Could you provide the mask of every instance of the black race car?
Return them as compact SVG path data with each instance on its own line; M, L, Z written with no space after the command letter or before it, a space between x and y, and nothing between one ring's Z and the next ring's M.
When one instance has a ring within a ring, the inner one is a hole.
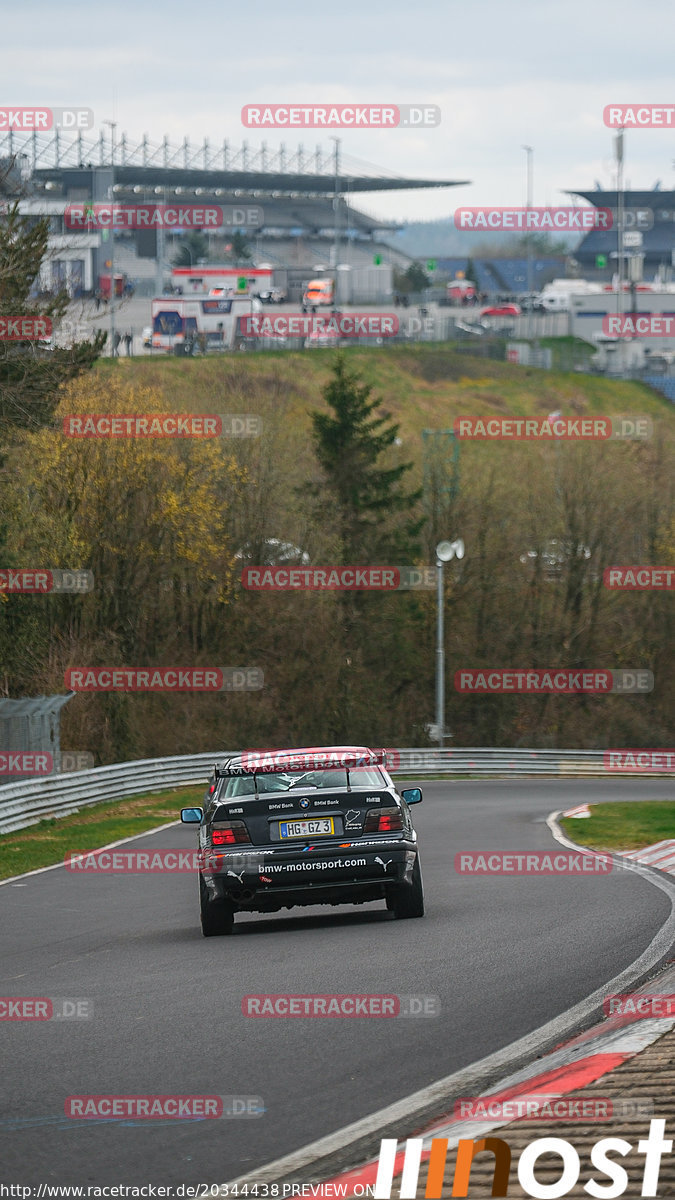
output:
M199 880L201 923L204 937L231 933L237 911L273 912L298 905L363 903L382 899L397 919L424 916L423 887L416 836L408 806L423 800L419 787L398 792L385 767L386 751L356 747L318 748L243 753L215 767L203 808L182 809L182 822L199 824Z

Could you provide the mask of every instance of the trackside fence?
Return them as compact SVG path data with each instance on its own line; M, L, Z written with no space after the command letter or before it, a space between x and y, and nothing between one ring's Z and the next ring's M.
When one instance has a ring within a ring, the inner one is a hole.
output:
M74 773L20 780L0 787L0 834L24 828L47 818L66 816L90 805L187 785L206 785L214 765L239 751L222 751L202 754L126 762ZM623 773L606 768L603 750L573 750L480 747L476 748L410 748L391 750L390 758L392 774L424 777L438 775L451 777L510 778L540 775L554 777L614 777ZM672 775L673 770L665 768L640 769L640 777Z

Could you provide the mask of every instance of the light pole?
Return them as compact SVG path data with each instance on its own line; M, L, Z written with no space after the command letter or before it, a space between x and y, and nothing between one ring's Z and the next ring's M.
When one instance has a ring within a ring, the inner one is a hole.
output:
M115 355L114 339L115 335L114 308L115 284L114 261L114 240L115 236L114 213L115 158L115 131L117 122L105 118L103 123L109 124L111 128L111 211L112 215L110 232L111 236L110 251L111 273L110 304L110 336L111 356Z
M619 328L623 305L623 264L624 212L624 194L623 173L624 149L623 142L624 130L622 126L616 135L615 144L617 171L617 313ZM623 345L620 340L617 349L620 355L621 373L624 372L626 359L623 349Z
M533 287L533 278L532 247L529 220L529 211L532 206L533 178L533 148L524 144L522 147L526 152L527 158L527 194L526 205L528 212L527 275L528 309L528 317L527 326L528 338L531 334L531 298Z
M436 547L437 587L437 635L436 658L436 732L439 748L443 749L445 726L445 679L444 624L444 564L455 557L463 559L465 551L464 543L460 538L450 542L441 540Z
M157 296L161 296L164 294L163 259L165 246L163 225L161 221L157 226L156 241L156 254L157 260L155 288ZM163 202L164 207L163 211L166 212L166 186L161 191ZM154 188L155 195L160 192L160 188Z
M333 202L334 210L334 265L336 273L336 290L337 288L337 272L339 248L339 228L338 223L339 203L338 194L339 172L339 155L340 139L336 137L332 137L335 143L334 168L334 198Z
M346 190L345 211L345 248L344 252L345 262L347 265L349 261L349 246L350 242L349 235L349 222L350 218L349 214L350 200L350 188L353 180L350 176L346 181L347 186Z

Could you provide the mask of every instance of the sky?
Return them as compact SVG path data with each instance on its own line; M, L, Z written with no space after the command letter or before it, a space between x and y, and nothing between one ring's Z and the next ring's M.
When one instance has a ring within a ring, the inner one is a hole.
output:
M24 2L3 9L0 60L3 105L85 106L94 110L96 137L105 118L117 121L117 137L125 130L130 144L147 134L151 142L209 141L278 147L333 150L330 134L319 129L254 131L243 127L240 112L244 104L303 103L436 104L442 109L440 125L423 129L346 129L330 131L341 137L342 168L440 180L469 179L470 187L362 195L356 206L380 218L403 221L449 218L457 206L526 204L526 144L533 148L533 204L567 204L566 189L615 186L614 132L603 125L603 108L610 103L674 103L673 60L675 8L671 0L616 1L611 5L594 0L344 0L337 4L285 0L203 0L192 6L178 0L115 0L114 4ZM625 141L625 186L674 188L675 132L666 128L628 131Z

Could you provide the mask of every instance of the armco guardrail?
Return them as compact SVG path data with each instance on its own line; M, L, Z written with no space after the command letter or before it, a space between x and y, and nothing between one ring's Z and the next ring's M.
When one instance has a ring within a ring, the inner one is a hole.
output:
M23 828L46 818L70 815L85 806L183 785L205 783L215 762L226 756L227 752L120 763L66 775L45 776L35 779L17 781L0 787L0 834Z
M127 762L75 773L20 780L0 787L0 834L23 828L47 818L72 814L84 806L184 785L206 784L214 764L237 751L221 751L204 754ZM391 751L398 756L391 773L411 775L479 776L484 778L533 775L556 776L608 776L603 750L571 750L479 747L475 748L408 748ZM640 776L672 774L665 769L640 770Z

